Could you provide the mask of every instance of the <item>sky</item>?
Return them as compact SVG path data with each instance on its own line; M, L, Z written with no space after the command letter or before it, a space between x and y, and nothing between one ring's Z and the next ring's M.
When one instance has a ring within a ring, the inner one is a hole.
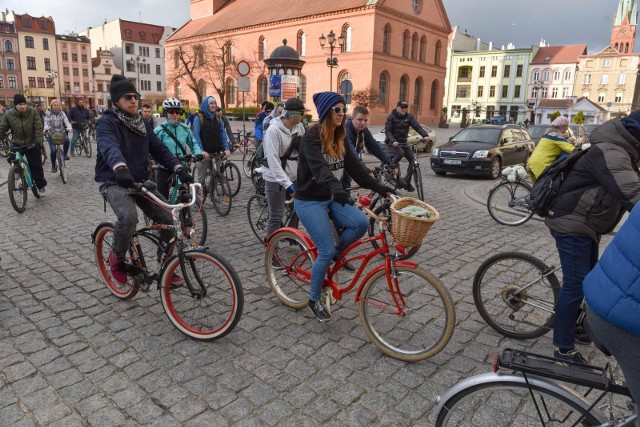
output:
M549 46L587 43L589 53L594 53L609 45L611 28L619 0L610 0L442 0L452 26L458 25L464 31L487 42L491 41L497 48L512 42L518 49L538 45L543 38ZM27 13L37 16L53 16L58 34L84 31L89 26L95 26L119 18L134 21L179 27L189 20L189 0L115 0L99 1L57 0L53 1L33 0L2 0L2 7L20 13ZM387 0L392 2L409 0Z

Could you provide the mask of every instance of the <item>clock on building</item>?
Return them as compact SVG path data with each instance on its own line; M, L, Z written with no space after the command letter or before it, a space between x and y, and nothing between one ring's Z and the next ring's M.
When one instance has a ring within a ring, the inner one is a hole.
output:
M627 36L627 32L628 32L626 28L622 28L624 29L621 29L621 35L625 36L626 34Z

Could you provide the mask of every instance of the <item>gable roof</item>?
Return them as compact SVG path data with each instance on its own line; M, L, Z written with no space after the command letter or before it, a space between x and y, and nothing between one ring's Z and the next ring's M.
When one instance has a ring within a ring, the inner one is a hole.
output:
M586 97L579 97L574 102L573 98L557 99L553 99L545 98L540 100L537 107L539 109L543 108L550 109L569 109L570 107L577 108L578 104L585 103L591 105L594 109L604 111L606 110Z
M531 63L533 65L568 63L577 63L579 55L585 55L587 52L587 44L580 44L578 45L552 46L542 47L538 50Z

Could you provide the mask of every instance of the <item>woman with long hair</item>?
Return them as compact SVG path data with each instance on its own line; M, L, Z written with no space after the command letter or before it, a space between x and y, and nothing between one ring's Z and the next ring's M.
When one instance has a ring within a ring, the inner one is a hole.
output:
M393 190L377 182L359 162L353 150L345 143L346 129L346 103L342 96L333 92L323 92L312 95L319 117L318 124L311 126L304 135L300 145L297 178L295 186L295 208L300 220L317 248L318 255L312 267L310 296L308 305L318 320L322 322L328 321L331 317L320 297L324 278L331 263L341 252L364 235L368 226L368 219L354 204L349 195L343 188L341 182L343 173L348 173L360 186L371 189L384 196L389 195ZM344 229L336 246L333 239L331 221L339 228Z

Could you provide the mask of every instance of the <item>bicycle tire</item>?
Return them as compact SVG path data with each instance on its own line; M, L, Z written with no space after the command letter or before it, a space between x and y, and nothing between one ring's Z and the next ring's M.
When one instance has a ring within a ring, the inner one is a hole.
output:
M222 173L225 177L229 183L231 191L231 196L234 197L239 193L241 186L241 174L240 170L236 164L230 162L226 162L223 168Z
M247 206L247 214L250 226L253 233L260 243L264 244L267 236L266 233L269 217L269 211L268 202L265 196L260 194L255 194L248 199Z
M46 153L46 148L45 150L44 145L41 145L41 157L42 159L41 164L44 166L48 157Z
M448 343L453 335L456 319L455 309L452 297L443 283L430 273L417 267L395 266L395 277L389 277L384 269L377 272L366 281L358 297L360 319L366 333L374 345L384 353L394 358L410 362L428 359L439 353ZM391 279L395 292L393 296L389 289L388 279ZM394 298L403 305L401 313L397 313L398 308Z
M601 422L592 414L588 413L588 407L581 406L566 397L535 384L530 385L531 389L524 383L498 379L492 382L476 384L462 390L451 397L445 403L436 420L435 426L440 427L456 426L457 427L486 425L497 426L508 426L537 425L556 426L559 421L568 426L573 425L582 414L586 414L580 426L602 426ZM531 392L535 396L541 411L547 418L540 420L538 412L532 399Z
M191 230L193 224L193 233L189 237L192 244L196 244L198 246L203 246L206 242L208 231L208 220L206 210L200 201L198 199L190 208L185 210L180 216L180 219L183 224L182 226L184 231Z
M56 154L57 165L58 167L59 173L63 183L66 184L67 182L66 164L65 163L63 151L62 146L58 146L58 148Z
M253 162L255 155L255 149L251 148L247 146L243 155L242 161L243 167L243 171L246 177L252 177L254 166L253 168L254 162Z
M87 136L84 140L85 144L84 148L86 157L89 158L91 158L92 154L92 147L90 141L88 137Z
M6 137L1 140L0 141L0 157L4 158L8 157L11 152L11 141Z
M217 173L211 177L211 184L209 192L209 199L217 213L223 217L229 214L232 202L231 192L228 181L220 179L221 175Z
M389 253L394 259L403 260L408 259L417 253L420 247L406 247L399 245L389 245ZM390 208L386 205L382 205L375 208L374 213L379 216L388 218L388 224L390 225L392 220ZM380 232L379 222L372 218L369 219L368 235L371 237L377 236ZM377 241L371 241L373 248L378 249L381 244ZM382 257L386 256L383 252Z
M132 299L138 293L138 288L135 286L134 279L130 277L126 284L121 284L115 280L111 274L109 262L109 254L112 248L113 234L113 227L111 223L102 223L96 229L93 236L94 244L94 254L96 263L100 276L110 292L118 298L124 300ZM126 258L126 262L130 262L130 256L127 252Z
M197 249L182 253L183 261L182 266L178 255L169 260L160 277L162 306L171 323L184 334L196 340L208 341L222 338L233 330L240 320L243 311L244 299L242 286L238 274L224 258L209 250ZM185 282L180 285L171 285L172 275L180 275ZM192 289L187 285L191 283Z
M310 288L309 283L312 265L316 257L304 241L295 234L285 228L276 231L270 237L264 259L264 266L267 279L272 291L278 300L288 307L298 310L307 306ZM274 268L274 260L278 268Z
M422 178L421 170L419 166L417 165L415 166L413 176L416 190L418 198L422 201L424 201L425 200L423 183Z
M533 210L529 207L526 197L531 193L531 186L523 181L510 182L505 180L490 190L487 199L487 208L490 215L494 220L500 224L510 226L517 226L526 223L534 214Z
M75 150L76 155L80 156L82 154L83 148L81 136L79 135L76 141L75 148L74 152Z
M10 168L7 179L8 188L10 200L12 206L16 212L21 213L25 211L28 197L27 190L27 184L22 169L19 165L14 164Z
M505 252L490 257L481 264L474 277L472 291L475 305L484 321L495 330L505 336L521 340L539 337L547 333L553 326L553 310L555 306L556 299L561 286L554 272L542 278L542 273L549 270L548 266L540 260L530 255L517 252ZM541 283L544 287L537 283L526 289L523 296L522 287L537 279L542 279ZM535 295L530 291L535 288Z

